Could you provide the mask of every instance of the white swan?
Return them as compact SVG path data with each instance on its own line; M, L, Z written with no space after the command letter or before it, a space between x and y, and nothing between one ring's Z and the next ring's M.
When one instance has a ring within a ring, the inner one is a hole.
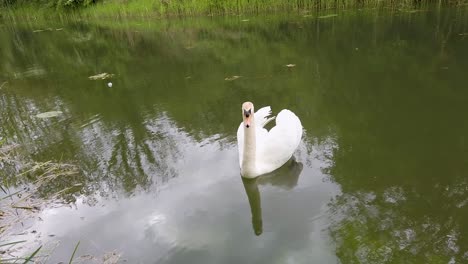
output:
M239 155L239 161L242 177L249 178L253 178L273 171L279 168L290 159L300 143L302 136L302 126L298 117L290 110L284 109L276 116L276 126L269 131L263 127L275 117L269 117L271 110L269 106L261 108L256 112L254 112L254 105L250 102L245 102L242 106L242 111L243 121L240 125L237 132L237 136Z

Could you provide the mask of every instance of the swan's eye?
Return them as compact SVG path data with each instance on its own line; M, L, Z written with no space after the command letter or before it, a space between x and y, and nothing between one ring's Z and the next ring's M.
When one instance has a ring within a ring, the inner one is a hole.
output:
M247 110L249 111L244 110L244 114L247 119L251 114L251 109Z

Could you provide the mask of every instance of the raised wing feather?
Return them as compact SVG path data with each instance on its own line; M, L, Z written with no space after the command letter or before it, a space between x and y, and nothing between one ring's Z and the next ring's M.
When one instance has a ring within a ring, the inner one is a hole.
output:
M269 117L271 114L271 107L269 106L265 106L267 107L264 107L255 112L255 118L256 126L262 128L268 123L276 117L272 116L274 117Z

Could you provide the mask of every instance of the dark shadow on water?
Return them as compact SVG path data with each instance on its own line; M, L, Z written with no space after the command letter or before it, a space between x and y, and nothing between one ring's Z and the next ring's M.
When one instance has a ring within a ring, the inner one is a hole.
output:
M270 185L290 190L297 186L298 180L303 168L303 164L296 161L293 156L287 163L277 170L254 179L250 179L242 178L244 186L250 204L252 219L252 226L255 234L258 236L263 233L263 224L261 202L261 196L258 185Z

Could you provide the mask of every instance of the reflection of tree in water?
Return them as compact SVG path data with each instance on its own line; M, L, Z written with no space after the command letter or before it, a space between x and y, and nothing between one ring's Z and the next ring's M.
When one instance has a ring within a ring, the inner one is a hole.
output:
M178 128L165 115L161 115L153 120L143 121L138 126L136 121L133 127L123 126L112 126L109 128L104 127L101 121L95 123L84 129L82 136L83 140L88 143L84 148L84 152L89 160L98 162L95 164L90 164L89 170L98 182L103 179L108 179L106 182L108 188L115 191L123 187L126 193L131 193L137 188L148 189L155 183L159 183L164 182L176 176L175 165L180 158L182 146L187 138L179 134ZM93 165L98 167L93 169Z
M64 31L36 34L29 28L16 28L11 32L1 31L2 61L0 78L11 78L18 72L24 74L34 64L45 77L10 82L15 88L15 94L2 97L1 133L10 139L16 136L21 143L27 143L35 157L70 160L77 159L86 172L84 192L95 190L118 190L121 185L127 193L154 185L155 179L164 181L176 174L174 162L180 159L185 137L178 137L177 127L182 128L198 141L215 134L234 137L233 129L239 122L239 98L251 97L258 105L271 104L275 111L285 107L295 107L301 115L305 129L325 138L330 134L329 126L336 127L339 149L331 175L343 188L345 200L360 193L369 193L379 197L389 190L401 190L405 197L411 197L411 193L433 194L432 185L448 186L450 190L463 183L458 177L447 177L448 182L439 182L447 170L439 169L431 182L424 177L414 178L411 185L422 184L426 186L416 190L407 186L404 169L395 171L398 165L390 166L384 162L396 156L405 157L394 163L398 164L422 153L411 151L425 148L427 139L445 133L442 127L455 132L464 118L458 113L466 113L461 84L466 85L462 72L468 60L455 58L454 53L461 57L466 53L465 43L455 33L467 31L462 18L450 23L443 15L435 37L427 28L434 20L433 13L418 13L419 20L408 23L415 15L404 15L382 23L377 14L349 15L332 23L325 20L302 20L296 24L284 21L239 25L220 22L208 30L202 25L165 27L160 30L145 29L139 33L119 23L108 26L73 23ZM430 151L451 154L449 158L424 160L407 170L408 174L421 173L422 164L450 163L458 156L464 158L463 150L453 154L454 147L462 141L466 130L437 138L442 144ZM103 69L121 75L112 90L104 90L101 83L87 81L87 76ZM67 106L59 108L65 113L65 119L38 121L28 112L37 108L45 112L59 103ZM386 145L407 144L405 137L417 144L397 153L377 151ZM293 72L283 68L284 58L294 58L298 66ZM240 74L249 73L234 82L223 81L227 74ZM81 124L95 114L98 120L82 128ZM438 58L440 42L444 43L444 60ZM377 169L367 173L353 163ZM445 194L439 193L438 199L428 200L432 203L444 201ZM467 168L460 167L458 172L451 171L450 175L463 174ZM376 137L389 138L387 142L371 142ZM440 91L448 87L452 88L448 97ZM425 208L426 200L420 198L416 204ZM365 159L369 151L379 159ZM194 48L186 49L183 43L193 43ZM441 71L438 66L449 66L450 71ZM162 105L165 115L154 105ZM356 152L357 146L363 144L364 148ZM381 168L388 171L383 178ZM446 113L438 108L451 109ZM352 148L355 152L345 153Z
M73 154L73 149L72 145L60 152L61 159L50 160L42 154L54 152L62 146L69 143L71 138L76 135L71 131L64 129L67 125L67 112L65 111L64 115L53 119L41 119L34 116L45 109L58 109L62 110L61 101L57 99L48 103L42 104L33 100L28 100L12 94L5 93L0 96L0 120L2 120L2 126L0 126L0 135L3 139L0 148L2 149L0 161L2 184L5 188L16 187L22 185L26 185L39 179L39 177L56 174L65 175L61 170L70 167L76 167L66 163L70 162L70 158ZM41 186L38 190L38 194L43 197L53 194L76 185L83 185L87 181L78 172L62 177L58 177L47 184ZM73 200L73 197L67 195L67 200Z
M21 155L21 162L28 163L35 161L50 161L77 164L84 173L83 177L58 178L53 185L49 184L45 194L52 194L80 182L83 187L79 193L88 195L93 193L97 190L114 192L122 189L127 193L131 193L138 187L145 189L149 188L155 180L164 182L175 176L174 165L180 155L181 144L187 140L172 121L164 114L152 113L146 120L133 110L130 114L132 119L124 124L118 122L109 124L101 119L100 115L94 116L89 120L85 120L84 125L77 121L80 117L70 118L70 110L58 99L37 101L20 99L13 94L5 94L0 97L2 127L0 127L0 135L7 140L5 144L18 143L20 147L13 153ZM8 179L8 186L17 186L33 179L27 177L15 178L18 173L23 172L26 164L20 164L18 156L15 162L2 162L1 175ZM61 116L49 119L39 119L34 115L52 109L56 109L65 112ZM100 195L108 195L104 192Z
M356 75L356 80L337 81L325 100L333 99L333 105L339 105L329 112L337 128L337 148L334 153L334 163L329 172L335 182L339 183L343 193L330 204L337 217L330 228L337 247L337 254L344 263L463 263L468 261L468 249L467 230L468 215L466 209L468 196L466 174L468 167L465 140L468 130L464 115L467 111L466 91L460 89L440 97L440 92L462 85L456 78L446 79L436 75L426 74L424 78L401 79L407 69L389 69L385 71L388 79L393 75L396 81L377 81L369 74ZM401 65L415 63L406 60L407 56L397 58L404 61L389 64ZM405 86L400 86L397 82L404 81Z
M327 170L333 180L341 186L342 194L332 201L330 205L334 213L330 230L336 244L336 252L343 263L464 263L468 261L468 216L466 208L468 204L468 184L465 176L468 171L468 160L466 138L468 134L467 111L467 94L461 72L467 69L466 60L459 60L468 56L455 33L466 28L468 21L448 22L446 13L436 30L424 30L416 23L409 26L398 25L405 21L396 21L384 31L376 31L373 35L375 41L367 44L365 52L361 46L357 55L351 55L342 49L344 54L331 54L322 60L337 60L339 56L346 56L349 60L338 65L332 70L325 67L335 65L320 61L322 73L335 74L335 78L328 78L322 74L322 83L329 89L323 89L321 112L326 113L334 125L338 147L334 150L332 167ZM428 23L437 23L433 14L429 13L421 17ZM444 46L444 58L440 57L440 45ZM444 71L440 65L446 65L453 71ZM365 67L353 67L353 65L369 65ZM421 45L421 40L432 44ZM387 54L384 60L381 54Z
M449 187L437 186L431 194L423 195L413 188L391 187L380 193L370 191L366 192L346 193L336 198L330 205L339 220L335 220L331 226L332 235L337 245L337 255L348 263L465 263L468 259L468 246L466 237L467 231L465 223L468 219L464 207L467 203L466 192L468 185L464 182L452 187L452 192Z

